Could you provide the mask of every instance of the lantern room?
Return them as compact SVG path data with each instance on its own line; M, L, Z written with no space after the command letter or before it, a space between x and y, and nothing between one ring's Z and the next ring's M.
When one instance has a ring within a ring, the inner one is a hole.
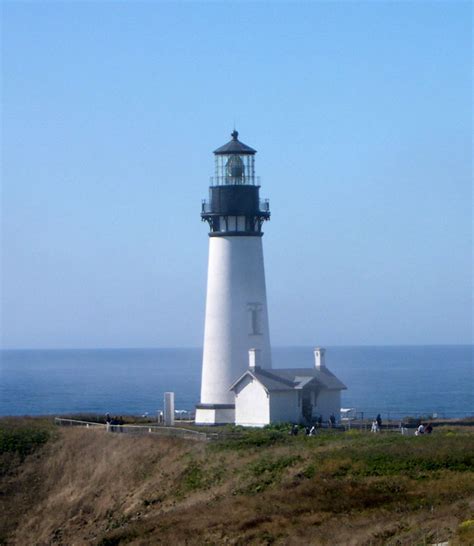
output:
M223 146L214 151L215 157L215 176L211 178L211 186L230 185L255 185L257 181L255 175L255 155L256 151L238 140L238 133L235 129L231 135L233 139Z
M214 151L215 159L215 176L211 178L211 184L209 190L209 200L203 200L201 218L210 224L210 236L219 237L223 236L262 235L262 223L270 218L270 213L268 200L261 200L259 196L260 185L259 177L255 177L255 150L238 140L238 133L235 129L231 134L232 140Z

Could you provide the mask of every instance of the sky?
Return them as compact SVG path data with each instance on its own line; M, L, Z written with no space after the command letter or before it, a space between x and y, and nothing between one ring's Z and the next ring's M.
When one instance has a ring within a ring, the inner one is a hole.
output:
M2 61L1 340L3 348L201 347L203 336L208 245L207 226L200 221L201 199L206 197L213 170L213 150L227 142L235 125L244 143L257 149L256 168L261 180L261 197L269 197L272 215L263 237L271 339L272 345L391 345L472 343L472 6L470 2L67 2L3 2L2 9Z

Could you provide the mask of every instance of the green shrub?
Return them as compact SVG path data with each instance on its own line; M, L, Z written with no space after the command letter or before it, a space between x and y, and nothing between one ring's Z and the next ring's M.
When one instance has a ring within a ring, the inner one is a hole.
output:
M474 519L464 520L459 526L458 529L458 535L461 540L463 544L474 544Z
M0 476L5 475L24 461L26 457L40 448L54 435L54 426L50 420L18 417L20 418L4 418L0 419Z
M30 427L24 428L0 428L0 453L17 453L22 459L47 442L51 436L51 432L45 429L38 429Z
M210 465L192 459L187 465L181 475L181 479L177 486L177 493L178 495L202 489L207 489L222 481L226 473L226 467L222 463Z
M289 433L293 425L290 423L279 423L275 424L269 424L264 427L263 430L269 430L274 431L285 432Z
M314 477L316 473L316 468L314 464L310 464L301 472L301 476L307 479L310 479Z
M289 455L275 458L266 456L252 463L247 467L247 471L251 478L250 483L241 492L245 494L253 494L258 493L270 486L279 482L285 469L289 468L302 459L300 455Z
M205 485L204 473L202 468L199 464L193 461L187 466L182 476L182 482L184 491L191 491L203 488Z
M274 458L264 457L253 463L249 467L250 472L257 477L266 474L276 475L282 472L286 468L291 466L302 459L299 455L290 455Z
M224 437L223 439L220 439L212 446L216 449L229 449L234 450L268 447L278 444L282 444L289 441L289 436L286 432L270 429L245 429L233 436Z

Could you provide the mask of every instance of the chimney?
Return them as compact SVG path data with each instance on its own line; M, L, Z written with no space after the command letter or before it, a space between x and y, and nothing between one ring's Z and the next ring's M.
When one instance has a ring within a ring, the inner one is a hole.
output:
M250 349L249 350L249 368L253 369L258 368L260 367L261 357L261 350L253 348L252 348Z
M316 369L326 368L325 367L325 348L320 347L316 347L314 350L315 364Z

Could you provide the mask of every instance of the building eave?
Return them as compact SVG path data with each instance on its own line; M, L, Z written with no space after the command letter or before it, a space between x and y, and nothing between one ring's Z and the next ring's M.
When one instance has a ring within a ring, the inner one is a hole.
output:
M234 390L235 387L247 376L249 376L253 378L254 380L259 381L260 385L261 383L258 379L250 370L246 370L229 388L229 390Z

